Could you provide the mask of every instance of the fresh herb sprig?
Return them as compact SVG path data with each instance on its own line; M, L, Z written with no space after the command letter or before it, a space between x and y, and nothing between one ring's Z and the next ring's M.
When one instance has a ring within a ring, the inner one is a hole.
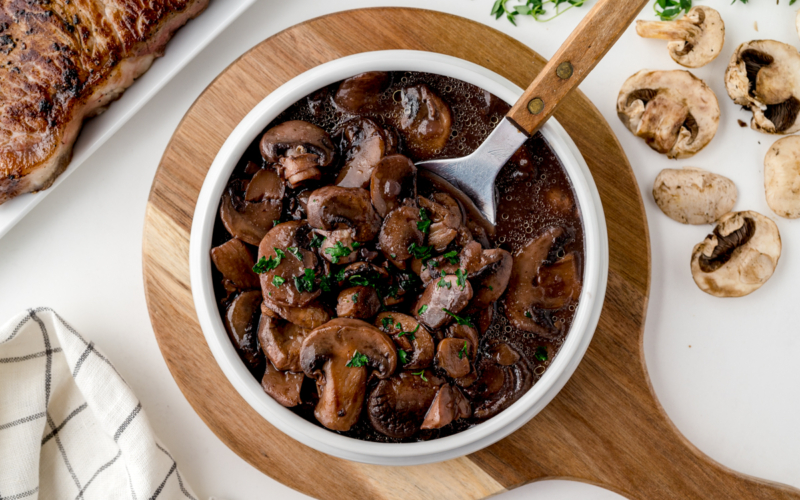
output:
M369 361L368 357L365 355L360 353L356 350L353 356L350 361L346 365L346 367L350 367L355 368L362 367L367 365Z
M529 16L540 22L547 22L556 18L574 7L579 7L583 6L586 0L527 0L523 3L512 6L508 6L509 0L496 0L493 5L491 13L497 19L504 16L513 24L516 25L516 17L520 15L525 16Z

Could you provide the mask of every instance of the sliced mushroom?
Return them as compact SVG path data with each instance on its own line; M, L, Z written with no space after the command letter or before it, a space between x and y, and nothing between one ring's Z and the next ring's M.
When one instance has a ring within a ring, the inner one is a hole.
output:
M800 218L800 136L791 136L780 139L772 145L765 158L765 167L764 171L766 198L768 205L777 215L787 218Z
M257 290L241 292L228 304L225 315L225 326L230 338L240 357L250 371L257 372L264 362L264 356L259 347L257 331L260 312L261 292Z
M383 158L376 166L372 173L370 183L370 191L372 203L379 215L384 218L393 210L399 207L406 200L414 200L416 196L416 168L411 160L402 155L391 155Z
M428 328L434 330L449 324L454 319L452 315L456 315L464 309L472 298L473 292L469 281L465 281L464 286L459 286L457 277L450 275L429 282L413 309L415 318Z
M431 158L444 147L451 133L452 121L450 110L441 98L432 91L425 84L407 88L402 91L401 102L403 109L399 126L405 135L407 148L414 157L420 160Z
M263 390L280 404L286 407L294 407L301 403L301 398L300 393L305 374L278 370L272 363L268 361L266 367L261 383Z
M656 178L653 189L653 195L657 204L664 214L676 221L685 224L711 224L733 208L737 198L737 188L731 180L723 176L715 174L699 168L688 167L681 169L663 169Z
M245 199L251 181L238 179L230 182L223 194L220 205L220 217L226 230L234 237L252 245L258 245L263 237L273 226L273 221L280 218L282 207L282 201L265 197L259 201L250 202ZM254 189L250 196L255 196Z
M470 343L466 340L454 338L445 338L439 342L435 359L437 367L445 371L449 377L455 378L464 377L471 371L470 360Z
M478 332L484 334L488 331L492 324L494 319L495 310L495 306L493 303L492 305L480 311L476 314L475 321L475 325L478 329Z
M774 222L765 216L752 211L729 213L721 217L714 231L701 243L695 246L692 254L691 267L693 277L699 288L705 292L718 297L739 297L749 294L761 287L772 275L780 257L781 249L781 241L778 229Z
M417 370L429 367L434 357L434 341L428 330L412 317L405 314L394 312L382 312L376 318L374 325L390 336L398 349L402 349L406 354L406 362L402 363L403 356L399 356L399 364L406 370Z
M488 307L501 297L506 290L511 276L513 265L513 258L508 251L501 249L488 249L481 252L476 268L472 267L468 275L475 291L474 296L470 304L470 309L484 309Z
M363 73L344 80L340 85L332 100L337 107L346 112L355 114L375 104L379 99L381 94L389 85L390 81L390 77L389 73L376 71Z
M422 198L419 199L420 206L427 211L427 214L432 222L429 229L428 238L428 242L438 252L443 252L451 242L455 239L458 234L458 230L463 224L463 213L457 201L450 196L444 193L435 193L430 199Z
M339 293L337 301L337 316L344 317L367 320L375 316L381 308L381 302L376 290L370 286L355 286L343 290Z
M367 377L370 371L379 379L386 379L394 372L397 365L397 357L394 345L386 335L371 325L362 321L348 318L336 318L313 330L305 340L301 349L300 358L301 367L306 375L316 379L320 398L314 413L318 421L324 426L332 430L347 431L356 423L361 413L366 389Z
M278 165L280 175L295 187L309 180L320 179L322 175L321 168L330 166L334 158L334 146L328 134L323 129L305 121L297 120L284 122L269 129L262 138L260 144L260 150L263 158L268 162Z
M249 183L245 192L245 200L249 202L256 203L266 200L274 200L280 202L283 198L285 191L285 185L275 170L267 169L259 169L253 176Z
M510 365L502 365L490 358L484 358L481 362L480 370L481 374L477 381L466 390L477 404L474 406L473 417L483 420L493 417L516 402L533 384L533 374L528 360L517 352L518 361ZM512 350L517 350L512 347L507 346Z
M299 290L294 278L304 278L308 269L315 273L320 265L316 253L307 248L310 230L305 221L290 221L279 225L268 232L259 246L258 259L279 260L277 266L260 275L263 295L275 304L290 307L303 307L320 295L321 291L317 288L312 291L307 289Z
M330 231L315 230L318 234L323 235L325 239L322 242L319 249L319 254L332 263L342 265L355 262L359 257L359 253L355 250L359 244L354 240L355 232L353 229L339 229Z
M211 252L211 257L216 267L222 274L225 279L230 281L234 286L240 289L247 289L258 288L259 284L258 276L252 270L255 262L250 252L244 243L237 239L233 238L225 243L212 249Z
M375 238L380 230L381 220L371 204L370 195L367 190L359 188L347 188L336 186L326 186L312 192L309 196L307 212L309 224L314 228L329 231L337 229L354 229L354 239L359 242L366 242Z
M695 6L683 17L675 21L637 21L636 30L639 35L646 38L654 38L670 40L667 46L670 54L674 61L683 66L691 68L696 68L704 66L716 58L720 53L724 44L725 36L725 29L723 20L717 11L709 7Z
M262 313L274 317L279 317L298 326L309 330L318 327L327 322L331 319L331 314L325 306L318 301L313 301L302 307L291 307L279 305L269 300L269 297L265 297L261 309Z
M469 418L472 414L472 409L468 399L463 395L459 389L448 384L444 384L439 389L429 409L421 426L421 429L438 429L446 426L456 420L464 418Z
M578 300L582 286L578 258L576 252L571 252L553 264L540 267L534 282L532 308L555 310L573 304Z
M389 273L383 268L368 262L356 262L347 266L336 275L342 279L338 282L339 286L344 286L348 283L351 285L366 285L370 283L388 283L391 279Z
M424 235L419 229L418 224L420 220L417 210L409 206L405 206L393 210L383 221L378 239L383 255L400 269L406 269L408 260L413 256L409 249L412 245L421 246L424 241Z
M800 130L800 54L793 46L772 40L757 40L741 44L733 54L725 75L726 86L728 94L735 103L749 109L753 114L750 127L761 132L775 134L791 134Z
M283 371L300 372L299 355L302 344L310 330L278 318L274 318L262 313L258 328L258 337L263 351L277 369Z
M411 437L419 431L426 414L436 395L439 386L444 381L428 370L424 370L423 376L415 375L408 371L404 371L388 379L380 381L369 395L367 406L367 413L373 427L379 432L390 437L399 439Z
M510 366L516 364L520 358L520 353L507 344L505 343L499 343L492 346L489 350L492 360L497 364L501 366Z
M376 166L385 156L396 153L397 140L394 134L378 125L374 120L367 118L356 118L346 122L335 133L336 137L341 137L341 148L345 153L345 163L337 177L336 184L342 187L369 188L371 176Z
M716 96L705 83L687 71L680 70L666 71L653 71L643 70L630 77L624 84L617 99L617 112L620 119L633 134L644 139L652 149L671 158L688 158L700 151L713 139L718 127L720 112Z
M464 340L468 342L466 352L470 361L474 360L477 354L477 350L479 345L479 336L478 331L474 326L459 324L453 324L448 327L446 331L446 337L460 340ZM463 342L461 346L463 349Z
M519 250L514 257L511 275L505 299L505 312L509 321L515 328L549 337L555 334L551 329L537 321L533 314L532 308L534 301L541 297L541 290L537 290L535 282L540 267L545 263L551 248L565 233L564 229L560 227L551 227L538 237Z

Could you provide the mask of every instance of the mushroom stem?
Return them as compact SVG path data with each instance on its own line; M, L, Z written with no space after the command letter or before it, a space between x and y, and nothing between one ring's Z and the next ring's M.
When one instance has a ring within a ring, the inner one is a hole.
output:
M701 30L694 24L690 22L681 20L675 21L645 21L639 20L636 24L637 35L647 38L670 40L681 40L691 42L701 34Z

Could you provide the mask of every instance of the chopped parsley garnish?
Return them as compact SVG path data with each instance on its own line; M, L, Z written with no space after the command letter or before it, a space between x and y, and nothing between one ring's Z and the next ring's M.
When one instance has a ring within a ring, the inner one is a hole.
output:
M524 315L528 318L532 318L532 315L530 311L525 311Z
M287 250L296 258L300 261L302 262L303 260L303 256L298 247L288 247Z
M276 269L280 263L282 259L286 257L284 252L277 248L273 247L277 257L270 257L268 260L266 257L262 256L255 265L252 269L256 274L262 274L272 270Z
M273 222L273 226L276 226L280 224L280 220L276 220L278 219L271 221Z
M399 337L406 336L411 340L415 340L415 333L419 330L420 326L419 322L416 327L413 331L402 331L396 336ZM398 322L398 327L401 327L399 323Z
M446 278L442 277L437 284L437 287L447 287L449 290L452 286L452 285L450 281L445 280L445 279Z
M426 234L428 233L432 221L430 219L427 212L424 208L420 208L419 214L421 221L417 223L417 227L419 231Z
M420 246L415 243L413 243L408 247L408 251L416 258L426 261L432 257L432 251L433 247L429 246Z
M432 260L428 262L429 267L434 268L434 269L439 267L439 262L435 260Z
M418 311L418 314L424 314L427 310L429 306L426 304L420 307Z
M391 255L390 253L390 257L393 259L396 259L397 257L397 255L393 253Z
M298 277L294 277L294 282L296 289L301 293L306 292L312 292L314 288L315 284L315 274L313 269L305 269L303 276Z
M368 362L368 357L365 355L360 353L356 350L352 358L346 365L348 367L361 367L365 366Z
M285 283L286 279L277 275L274 275L272 280L272 284L277 287L279 287Z
M543 346L539 346L536 350L534 356L536 360L541 361L547 361L548 359L547 349Z
M452 312L445 308L441 309L447 314L454 318L457 324L467 326L474 327L469 317L461 317Z
M398 357L401 364L406 364L408 361L407 357L407 353L402 349L398 349L397 352Z
M309 244L309 246L313 248L317 248L321 247L322 244L327 238L315 233L312 238Z
M353 294L351 298L352 298L352 302L356 303L358 300L358 293L354 293L356 294Z
M459 359L463 359L463 357L468 355L468 345L467 341L464 341L464 344L460 351L459 349L458 355Z
M393 319L391 316L387 316L382 319L382 325L384 329L386 329L390 328L393 321Z
M490 291L493 291L493 286L489 285L486 286L488 287Z
M319 284L321 290L325 292L330 292L332 289L332 277L329 275L324 275L326 276L321 276Z
M278 262L286 257L285 253L280 249L276 247L273 247L274 251L275 251L277 256L278 256Z
M454 250L452 251L447 252L442 256L446 259L452 264L454 264L454 265L458 263L458 252Z
M456 274L457 278L457 282L458 286L462 289L465 287L466 283L466 277L464 272L462 269L458 269L455 274Z
M341 241L337 241L334 246L325 249L325 253L331 256L331 260L334 264L338 264L340 258L345 257L352 253L352 249L349 248L343 245Z
M345 269L343 268L339 270L336 275L335 278L337 282L341 282L345 281Z
M424 369L417 372L412 372L412 375L420 376L421 377L423 381L427 382L428 380L425 376L425 371Z
M353 242L352 247L353 251L354 250L360 247L361 245L360 243L356 241L357 242Z

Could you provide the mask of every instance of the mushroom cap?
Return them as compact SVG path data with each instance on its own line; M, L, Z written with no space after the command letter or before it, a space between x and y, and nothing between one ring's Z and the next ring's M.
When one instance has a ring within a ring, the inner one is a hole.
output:
M713 139L718 127L720 111L717 99L714 93L704 82L686 70L658 71L642 70L632 76L624 83L617 100L617 112L620 119L634 135L643 138L652 149L671 158L688 158L700 151Z
M306 329L312 329L320 326L330 320L331 314L325 306L317 300L313 301L302 307L293 307L280 305L272 302L268 296L265 297L261 307L262 314L282 318L289 322Z
M301 390L304 377L303 373L296 373L288 371L281 371L274 367L272 363L268 361L261 381L262 389L280 404L286 407L292 407L301 403Z
M507 353L502 356L494 356L505 362L514 362L509 365L503 365L491 357L483 358L480 363L480 376L466 391L471 395L475 405L473 409L473 416L478 419L484 420L492 417L504 410L519 399L533 384L533 375L529 360L517 353L516 361ZM508 345L508 350L517 351L514 347ZM499 346L493 346L494 350Z
M440 341L437 346L437 350L435 359L437 367L445 371L449 377L454 378L464 377L470 373L471 369L469 351L470 353L470 342L463 339L449 337Z
M726 177L693 167L685 167L681 169L665 169L660 172L654 181L653 194L656 203L665 215L680 223L697 225L704 224L712 224L723 215L731 211L737 199L737 189L733 182Z
M258 338L262 349L276 369L284 371L300 372L299 355L303 342L310 330L294 324L281 318L274 318L263 313L258 326Z
M667 46L670 54L674 61L683 66L693 68L704 66L713 60L721 53L725 38L725 29L723 20L717 11L709 7L695 6L680 20L664 22L656 21L637 21L636 30L639 35L646 38L657 38L670 40Z
M756 40L741 44L733 54L725 75L726 90L735 103L748 108L754 113L750 128L761 132L775 134L791 134L800 130L800 54L793 46L772 40Z
M307 269L317 269L321 263L315 252L306 248L308 236L310 229L306 221L289 221L276 226L266 234L259 246L258 253L258 258L278 258L277 250L281 250L285 255L276 267L260 275L263 296L268 298L275 304L292 307L302 307L318 297L322 293L319 289L312 291L307 290L300 292L293 282L294 278L303 277ZM275 276L281 278L285 281L279 286L274 280ZM302 256L302 261L293 253L290 248Z
M300 364L305 374L317 380L320 399L315 409L315 416L320 423L329 429L341 431L349 430L359 419L364 400L368 371L372 370L379 380L387 378L395 371L397 364L397 356L394 344L387 335L364 321L346 318L335 318L312 331L303 342L300 354ZM363 364L352 364L356 351L367 358Z
M370 192L373 206L381 217L386 217L388 213L400 206L402 202L408 199L415 200L417 191L416 184L416 168L411 160L402 155L385 156L374 168L370 181Z
M421 429L438 429L444 427L454 421L463 418L469 418L472 414L472 409L468 399L463 395L459 389L448 384L444 384L439 389L428 411L422 424Z
M452 322L453 318L446 310L453 314L457 314L464 309L472 298L473 293L471 284L466 279L463 287L459 286L457 276L449 275L437 280L431 280L426 287L413 309L415 318L430 329L435 330ZM423 306L427 306L422 313Z
M381 305L381 301L375 288L371 286L355 286L341 290L337 299L337 316L368 320L376 315L380 309Z
M435 347L433 338L426 328L414 318L405 314L394 312L383 312L376 317L375 326L391 336L392 340L398 349L402 349L409 355L408 361L401 367L406 370L417 370L428 367L433 360Z
M241 359L251 371L257 372L264 362L264 355L259 348L257 332L259 317L259 308L261 301L261 292L256 289L239 293L227 306L224 319L225 326L229 336Z
M365 242L373 239L378 235L381 225L381 219L372 206L369 192L361 188L348 188L336 186L326 186L311 192L307 206L308 222L312 227L324 230L345 229L350 228L354 230L354 239L359 242Z
M334 104L339 108L349 113L357 113L378 101L381 93L387 88L390 82L390 74L386 72L374 71L376 72L365 72L342 81L333 98Z
M702 291L718 297L739 297L749 294L761 287L772 275L780 257L781 249L781 241L778 229L772 220L753 211L730 212L721 217L713 233L708 235L705 240L694 247L691 262L691 269L694 280Z
M477 268L468 271L470 280L473 285L474 296L470 304L470 309L484 309L492 304L500 298L506 290L511 276L513 265L513 257L508 251L501 249L486 249L481 251L480 257Z
M451 134L452 122L451 112L447 104L426 85L422 84L403 89L401 97L402 113L400 121L400 128L405 136L407 149L417 158L421 160L432 158L436 153L444 147Z
M237 239L233 238L223 244L211 249L211 257L215 266L222 274L224 278L230 281L239 289L247 289L258 288L259 284L259 278L252 270L255 262L250 252L244 243Z
M258 245L263 237L274 226L274 220L281 218L282 202L276 199L264 198L259 201L247 201L246 194L252 181L238 179L230 182L224 192L220 204L220 218L225 228L232 236L252 245ZM251 191L251 197L256 196Z
M384 220L380 230L379 241L382 253L394 264L401 269L406 269L408 260L412 257L409 247L413 244L419 246L423 244L425 235L419 230L418 225L420 221L418 210L409 206L402 206L390 212Z
M336 179L336 184L342 187L352 187L369 188L371 176L376 166L384 156L395 153L397 145L397 140L394 133L383 128L370 118L358 117L345 122L334 134L337 138L341 138L340 147L345 153L345 162Z
M429 407L430 407L443 380L426 369L423 377L415 375L408 371L404 371L388 379L380 381L369 395L367 406L367 413L372 426L378 431L385 435L395 438L409 438L419 431Z
M776 141L771 147L765 158L765 167L764 172L766 199L769 206L777 215L787 218L800 218L800 136L789 136Z
M316 155L318 159L316 163L320 166L327 166L331 164L334 158L334 146L327 132L323 129L310 123L300 120L292 120L284 122L269 129L262 137L260 144L260 150L263 158L270 163L278 163L281 159L291 155L308 153Z

